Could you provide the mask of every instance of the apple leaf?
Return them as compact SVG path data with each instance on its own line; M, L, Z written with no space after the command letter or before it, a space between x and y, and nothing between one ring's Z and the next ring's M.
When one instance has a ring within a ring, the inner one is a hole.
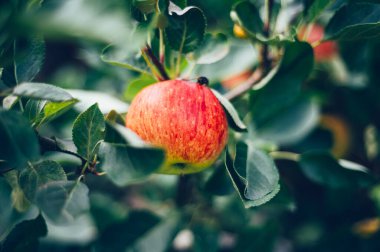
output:
M165 158L165 153L160 149L149 147L134 147L126 145L101 142L99 150L100 168L107 173L107 175L117 186L124 186L135 182L145 178L160 168Z
M192 60L197 64L211 64L216 62L224 58L229 52L229 44L227 38L224 34L220 33L214 35L209 33L205 35L204 42L188 57Z
M252 3L248 1L241 1L234 5L230 14L233 21L242 27L250 33L255 35L253 36L255 37L259 36L264 37L263 31L264 25L259 12L255 5Z
M214 164L215 168L213 172L210 176L205 183L204 187L205 191L214 195L221 196L227 195L233 193L234 189L232 185L227 172L225 168L223 163L219 163L221 164Z
M14 252L33 251L37 251L39 243L38 239L47 235L48 230L44 218L40 214L36 219L28 220L22 222L16 225L14 229L12 230L3 243L1 247L1 251L10 251Z
M188 53L195 50L202 42L204 37L206 26L206 19L201 9L193 6L187 7L184 10L177 6L172 2L170 2L168 10L168 17L169 25L165 29L165 34L169 44L172 49L177 51L180 53Z
M308 23L311 23L319 17L326 8L334 2L336 1L334 0L315 0L307 7L309 8L305 8L304 15L305 16Z
M53 181L43 185L37 190L35 200L37 205L42 211L45 215L48 218L54 223L59 224L74 221L76 217L89 210L88 189L86 185L78 181Z
M36 160L40 157L40 152L37 137L34 131L30 126L26 118L17 112L13 111L9 111L0 109L0 160L4 160L9 168L14 168L21 169L25 168L27 162L30 162ZM0 169L6 168L4 166L0 166Z
M96 148L99 146L99 142L104 139L105 131L105 120L103 115L99 109L97 103L89 108L85 111L80 114L76 119L73 125L72 134L74 143L78 150L78 154L87 157L87 160L91 161L93 156L96 154L97 150Z
M107 124L106 139L105 137L106 142L127 144L134 147L148 147L147 143L142 140L137 134L128 128L123 125L122 125L108 121L107 120Z
M172 242L179 230L181 220L179 214L171 214L167 219L163 220L152 228L145 234L137 240L137 242L130 247L130 251L150 252L148 251L164 252L168 250L171 246Z
M34 38L14 40L13 45L10 49L11 52L9 56L13 58L12 64L5 66L2 72L1 78L4 84L10 87L14 86L23 82L28 82L33 80L40 70L42 66L44 60L45 54L45 45L44 40L40 37L32 37Z
M132 1L134 6L135 7L141 11L144 15L151 13L155 11L156 3L159 0L134 0Z
M132 101L135 96L144 88L152 84L157 82L156 79L150 76L146 75L142 75L136 79L129 82L125 91L124 94L125 99L129 101Z
M272 141L278 144L292 144L300 140L308 134L315 128L319 121L319 108L317 104L309 99L303 98L299 98L288 106L286 106L274 116L259 127L252 130L261 138Z
M91 106L95 103L97 103L100 110L103 114L109 113L112 110L116 110L119 112L127 112L129 105L123 101L109 94L102 92L98 91L94 91L74 89L68 89L67 91L76 99L80 101L75 104L74 108L78 111L83 112L87 110Z
M379 33L380 29L380 4L370 3L351 3L344 6L338 10L328 24L325 31L325 39L328 40L334 39L341 40L348 40L371 39L376 39L380 37Z
M31 98L36 99L42 99L57 102L72 100L73 98L68 92L63 89L49 84L39 83L22 83L14 88L13 91L13 95L18 96Z
M298 96L300 94L302 82L308 77L312 70L314 64L312 47L307 42L294 42L286 44L284 54L279 66L273 70L262 81L258 83L250 93L250 108L252 115L253 122L256 128L259 128L271 119L283 111L284 107L289 106Z
M111 65L124 68L147 75L152 76L150 72L149 68L146 63L143 59L141 55L141 53L135 53L129 52L127 53L120 48L116 49L111 45L103 49L101 56L100 56L102 61Z
M34 164L28 166L27 168L20 172L19 179L20 186L28 200L32 202L34 201L35 196L37 189L47 183L52 181L67 180L66 174L60 164L54 161L50 160L44 160L44 161Z
M348 167L346 162L340 163L331 156L331 154L325 151L311 151L302 154L299 162L302 172L311 180L319 184L325 185L329 187L338 189L339 188L365 188L371 186L375 182L372 176L366 172L362 170L356 169L352 169L352 163Z
M246 132L247 128L240 118L237 112L233 106L225 97L215 90L211 89L214 94L217 98L223 107L226 113L229 124L229 126L233 129L238 132Z
M250 149L250 154L241 153L245 148L241 142L241 147L235 158L240 160L234 162L226 148L225 164L227 171L232 181L233 185L238 193L245 207L248 208L261 205L267 202L275 196L279 192L280 188L278 181L279 177L278 172L273 162L269 157L260 151ZM239 157L239 155L243 155L243 157ZM235 163L238 165L236 168ZM254 153L254 156L250 155ZM259 158L256 161L255 158ZM259 177L254 177L256 175Z
M153 214L145 210L132 210L128 215L126 219L114 223L105 228L100 234L96 246L100 251L126 251L126 248L131 247L135 243L145 234L153 227L160 223L160 218Z

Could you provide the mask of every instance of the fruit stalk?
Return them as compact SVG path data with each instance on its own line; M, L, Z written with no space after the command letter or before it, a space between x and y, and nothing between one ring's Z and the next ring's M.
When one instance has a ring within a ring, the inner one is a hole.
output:
M161 79L160 77L161 82L163 80L168 80L170 79L164 68L163 64L161 64L161 63L154 54L150 46L148 45L147 44L143 50L143 52L147 55L159 72Z

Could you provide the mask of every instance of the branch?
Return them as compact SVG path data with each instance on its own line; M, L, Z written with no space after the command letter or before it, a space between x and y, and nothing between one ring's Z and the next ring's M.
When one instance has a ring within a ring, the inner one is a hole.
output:
M163 80L168 80L170 79L167 73L166 72L164 67L154 54L152 50L149 45L146 45L146 46L143 50L146 55L150 58L152 62L159 72Z
M87 163L87 160L80 155L74 152L69 151L61 148L58 144L56 140L42 136L37 133L38 138L42 153L52 151L59 152L71 155L76 157L80 159L82 163L82 167L83 166Z
M228 100L233 100L243 94L249 90L257 83L262 79L263 75L263 71L261 68L257 68L252 74L246 81L228 92L224 95Z

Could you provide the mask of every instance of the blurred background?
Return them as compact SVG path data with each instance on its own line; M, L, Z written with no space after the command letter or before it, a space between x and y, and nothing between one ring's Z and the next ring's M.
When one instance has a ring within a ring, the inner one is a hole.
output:
M187 177L188 188L178 188L178 176L154 175L148 181L125 187L117 187L105 177L87 176L85 182L90 190L91 211L73 222L62 226L48 224L48 235L40 240L39 251L156 251L163 246L166 251L270 251L280 252L303 251L380 251L380 184L365 188L351 187L337 188L327 183L312 181L302 172L297 163L287 160L277 160L276 164L280 172L281 190L270 202L258 207L245 209L231 183L222 162L217 162L213 168ZM140 78L138 73L108 64L100 59L103 48L112 41L117 41L130 51L140 45L138 36L133 36L129 23L133 22L130 13L132 1L100 0L43 1L41 7L36 8L39 1L5 0L0 3L0 29L1 65L6 65L11 58L6 55L11 40L17 38L19 58L30 51L29 42L43 38L45 51L42 67L33 82L49 83L72 91L80 97L83 90L96 91L87 102L82 103L40 129L44 135L70 139L72 123L80 112L97 101L105 114L111 108L121 113L125 113L131 98L130 83ZM377 39L348 42L337 42L338 52L334 57L326 61L316 62L311 75L302 85L302 96L312 98L316 105L302 104L287 112L279 120L280 130L263 132L258 140L269 146L274 143L283 151L301 153L312 150L325 150L331 152L334 157L353 161L367 167L374 178L378 179L380 170L379 140L380 118L380 79L378 75L380 67L380 44ZM207 32L226 35L228 52L222 60L208 65L198 65L192 72L190 78L205 76L209 78L211 86L222 92L227 92L245 81L259 64L259 48L246 39L241 39L234 31L234 23L229 15L236 0L189 0L187 4L201 7L207 19ZM274 9L278 17L276 29L281 30L288 29L302 11L313 0L277 0ZM362 1L336 0L318 19L319 25L324 26L339 7L349 2L372 2ZM63 155L54 154L53 158L69 169L75 161ZM242 118L247 122L246 103L236 99L234 104ZM187 199L183 203L178 194L180 189L185 191ZM265 1L252 1L261 11ZM11 189L3 184L0 193L5 193ZM7 86L0 82L0 90L5 90ZM300 125L294 115L304 119ZM161 219L166 221L156 226ZM327 171L326 180L330 179Z

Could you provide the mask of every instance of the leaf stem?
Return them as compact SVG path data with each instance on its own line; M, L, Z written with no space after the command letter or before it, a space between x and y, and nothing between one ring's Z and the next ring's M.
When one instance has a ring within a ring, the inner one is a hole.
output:
M146 45L144 49L141 51L143 51L143 55L145 54L151 61L156 68L158 70L159 74L158 78L162 81L163 80L168 80L170 79L164 67L154 54L150 46L148 45ZM152 68L151 65L150 67Z

